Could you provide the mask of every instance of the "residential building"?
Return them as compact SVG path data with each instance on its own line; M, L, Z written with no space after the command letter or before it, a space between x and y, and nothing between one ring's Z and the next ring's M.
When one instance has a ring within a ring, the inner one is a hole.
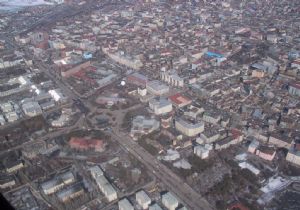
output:
M273 160L276 154L276 150L273 148L266 146L259 145L256 150L256 153L255 154L262 158L266 160L271 161Z
M169 99L173 105L173 106L177 108L181 108L186 106L192 103L192 100L185 96L180 93L177 93L177 94L170 96Z
M41 186L42 190L43 190L44 194L48 195L52 194L56 192L60 189L67 185L71 184L71 183L75 182L75 178L72 172L66 172L64 173L59 175L54 177L54 178L48 181L43 183Z
M134 137L138 135L142 135L150 133L154 131L155 130L159 129L160 125L160 122L153 118L147 118L144 116L136 116L132 121L132 126L130 134L133 138Z
M165 207L169 210L176 210L177 206L178 208L179 202L175 196L170 192L168 192L162 195L162 202Z
M134 208L132 204L131 204L127 198L125 198L123 199L118 202L119 210L134 210Z
M136 72L128 76L127 77L127 82L131 84L136 84L134 85L140 86L144 88L145 88L148 81L148 78L145 76L137 72Z
M175 121L175 128L179 131L185 135L190 137L195 136L199 134L204 131L204 123L202 122L190 122L186 120L182 119L179 119Z
M142 190L136 193L136 200L139 205L144 209L148 209L149 205L151 204L151 200L149 196L148 196L144 190Z
M297 141L293 142L286 157L286 159L287 161L299 166L300 166L300 142L299 140L295 140Z
M172 111L172 105L167 99L163 98L155 98L149 101L149 106L152 111L155 111L153 112L157 115L165 114L168 113Z
M288 90L291 95L293 95L300 96L300 83L297 83L295 82L289 85L289 90Z
M205 159L209 157L209 152L210 150L205 147L201 145L197 145L199 146L195 146L194 149L194 154L201 158L201 159Z
M117 193L115 189L113 187L105 177L103 171L101 170L99 166L94 166L89 169L92 175L92 176L96 182L97 185L102 192L105 196L108 201L111 202L117 199Z
M169 85L177 87L183 87L184 85L184 79L178 76L177 73L174 72L164 71L160 73L160 78L161 76L162 81L167 82Z
M81 182L76 184L71 186L67 188L60 191L56 194L59 200L63 201L61 202L66 202L76 198L84 194L85 192Z
M146 84L146 88L149 93L155 95L160 96L168 93L169 91L169 87L166 85L157 80L153 80L155 81L150 81Z
M149 206L149 210L164 210L156 203L154 204L153 204Z

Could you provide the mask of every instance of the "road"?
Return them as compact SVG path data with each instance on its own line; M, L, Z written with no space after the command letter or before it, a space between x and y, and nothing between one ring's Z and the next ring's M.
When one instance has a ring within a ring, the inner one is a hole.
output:
M118 131L118 129L113 129L113 132L111 132L112 137L119 142L119 144L126 148L128 152L129 152L143 163L151 173L167 187L171 192L175 194L177 198L185 204L189 209L196 210L208 210L213 209L207 201L196 192L193 189L174 173L164 165L158 161L155 157L150 154L129 137Z

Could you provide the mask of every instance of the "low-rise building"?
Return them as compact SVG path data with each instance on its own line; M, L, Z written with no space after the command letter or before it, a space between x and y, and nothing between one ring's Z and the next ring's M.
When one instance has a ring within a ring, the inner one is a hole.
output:
M181 108L186 106L192 103L192 100L189 98L185 96L180 93L176 93L178 94L175 94L169 97L169 99L173 105L173 106L177 108Z
M162 80L163 81L167 82L169 85L177 87L183 87L184 85L184 79L179 76L178 75L177 73L173 72L167 72L165 71L160 73L160 76Z
M82 183L76 184L65 189L64 189L56 194L59 200L63 201L61 202L66 202L72 199L74 199L84 194L85 193L84 189L82 185Z
M42 190L43 190L44 194L48 195L52 194L56 192L60 189L67 185L68 185L74 182L75 180L75 178L72 172L68 172L61 174L48 181L43 183L41 186Z
M276 150L273 148L267 146L263 146L261 145L256 149L256 153L255 154L262 158L266 160L272 161L274 158L276 154Z
M123 199L118 202L119 210L134 210L134 208L132 204L131 204L127 198L125 198Z
M130 135L135 138L137 136L138 136L150 133L154 131L155 130L159 129L160 125L160 122L153 118L147 118L143 116L137 116L133 119L132 124L132 126L131 130Z
M139 73L136 72L128 76L127 77L127 82L133 84L138 85L136 86L140 86L144 88L145 88L148 81L148 78L145 76Z
M153 203L150 207L149 205L149 210L164 210L156 203L154 205Z
M194 149L194 154L201 158L201 159L205 159L209 157L209 151L211 151L207 148L203 146L199 145L197 146L195 146Z
M158 98L160 99L155 98L149 101L149 106L151 110L153 110L156 115L159 115L168 113L172 111L172 105L167 99L163 98Z
M297 83L295 82L289 85L289 90L288 90L291 95L293 95L300 96L300 83Z
M249 144L248 148L248 152L255 154L256 152L257 147L258 149L259 144L260 143L256 140L254 140Z
M199 134L204 131L204 123L202 122L190 122L186 120L182 119L179 119L175 121L175 128L179 131L185 135L190 137L195 136Z
M105 196L106 198L109 202L113 201L117 199L117 192L105 177L103 172L100 168L99 166L94 166L88 169L90 170L92 176L96 182L97 185L102 192Z
M15 185L16 184L15 180L11 177L5 177L1 175L0 182L0 189L10 188L11 187Z
M162 195L162 202L165 207L169 210L174 210L178 207L179 203L177 199L171 192L167 192L167 193Z
M151 204L151 200L149 196L147 195L145 191L142 190L136 193L136 200L139 205L144 209L148 209L149 205Z
M297 141L293 142L286 157L286 159L287 161L299 166L300 166L300 142L299 140L295 140Z
M151 81L147 83L146 88L149 93L155 95L160 96L168 93L169 91L169 86L166 85L157 80L153 80L155 81Z
M24 167L24 163L20 160L10 160L6 162L5 161L5 166L7 173L12 173L17 171Z
M42 111L40 106L38 102L30 101L31 102L27 102L22 104L22 108L25 114L26 115L30 117L32 117L42 114Z

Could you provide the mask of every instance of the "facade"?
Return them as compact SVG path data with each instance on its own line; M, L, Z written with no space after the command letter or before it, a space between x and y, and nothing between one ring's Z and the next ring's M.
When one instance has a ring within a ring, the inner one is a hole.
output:
M75 178L72 172L67 172L58 176L53 179L43 183L41 186L42 190L43 190L44 194L48 195L52 194L56 192L60 189L64 187L64 186L72 183L75 182Z
M273 160L276 154L276 150L273 148L265 146L261 146L261 145L256 149L256 153L255 154L262 158L266 160L271 161Z
M66 202L72 199L74 199L84 194L84 189L81 183L79 184L74 185L76 186L71 186L65 189L64 189L56 194L60 201L61 200L62 202Z
M209 157L209 149L206 148L200 145L196 146L194 148L194 154L201 158L201 159L205 159Z
M203 117L203 121L213 124L217 124L219 121L220 123L221 117L218 113L212 112L204 112Z
M233 136L229 136L216 142L216 149L219 150L225 149L231 146L232 145L240 143L243 139L243 137L242 136L238 137Z
M166 85L157 80L153 80L155 81L151 81L147 83L146 88L149 93L154 95L159 96L166 94L169 92L169 87Z
M300 96L300 83L293 83L289 86L289 90L288 90L291 95L293 95Z
M276 133L272 134L271 134L269 138L269 143L278 147L281 147L289 149L291 144L291 139L288 137L283 135L279 135Z
M38 102L31 101L23 104L22 103L22 108L25 114L26 115L30 117L32 117L42 114L42 111L40 106Z
M123 199L118 202L119 210L134 210L134 208L127 198L125 198Z
M175 121L175 128L179 131L185 135L190 137L195 136L199 134L204 131L204 123L202 122L193 123L182 119L180 119Z
M0 181L0 189L3 189L11 187L15 185L16 184L14 179L10 177L5 178L7 177L3 178L1 178Z
M167 192L166 194L162 195L162 202L165 207L169 210L174 210L178 207L179 203L177 199L171 192Z
M137 135L142 135L150 133L154 131L155 130L159 129L160 125L160 122L155 119L151 118L147 118L143 116L137 116L133 119L132 124L132 126L130 134L133 138L134 137Z
M286 157L286 160L296 165L300 166L300 142L298 141L297 141L292 144Z
M102 192L105 196L106 198L109 202L113 201L117 199L117 193L115 189L113 187L105 177L103 172L100 168L99 166L94 166L89 169L90 171L92 176L96 182L97 185Z
M215 129L217 128L211 127L209 128L204 130L203 133L202 132L200 136L204 141L205 139L205 143L210 144L208 143L212 143L216 141L220 138L220 135L219 130Z
M257 147L258 149L259 143L257 140L253 140L249 145L248 148L248 152L252 153L253 154L257 153L256 152Z
M162 72L161 71L160 76L162 80L163 81L168 83L169 85L177 87L183 87L184 85L184 79L180 77L174 72Z
M7 173L11 173L15 172L20 169L24 167L24 165L22 161L20 160L19 160L9 163L6 164L6 169Z
M144 209L148 209L149 205L151 204L151 200L149 196L147 195L145 191L142 190L136 193L136 200L139 205Z
M139 73L136 72L128 76L127 77L127 82L133 84L140 86L144 88L145 88L148 81L148 78L145 76Z
M165 114L168 113L172 111L172 104L166 99L162 98L156 99L155 98L149 101L149 106L152 111L155 111L153 112L157 115Z
M156 203L154 205L153 203L150 207L149 205L149 210L164 210Z

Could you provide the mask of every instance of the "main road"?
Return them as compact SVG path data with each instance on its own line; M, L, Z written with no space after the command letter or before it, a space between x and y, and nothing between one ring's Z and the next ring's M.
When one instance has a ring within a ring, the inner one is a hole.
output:
M174 193L176 197L188 207L188 209L195 210L212 210L213 208L207 201L195 191L171 170L161 163L153 156L129 137L121 132L117 129L113 129L111 133L112 137L119 142L119 144L123 146L127 151L133 155L143 163L151 173L153 173L157 178L159 180L173 193Z

